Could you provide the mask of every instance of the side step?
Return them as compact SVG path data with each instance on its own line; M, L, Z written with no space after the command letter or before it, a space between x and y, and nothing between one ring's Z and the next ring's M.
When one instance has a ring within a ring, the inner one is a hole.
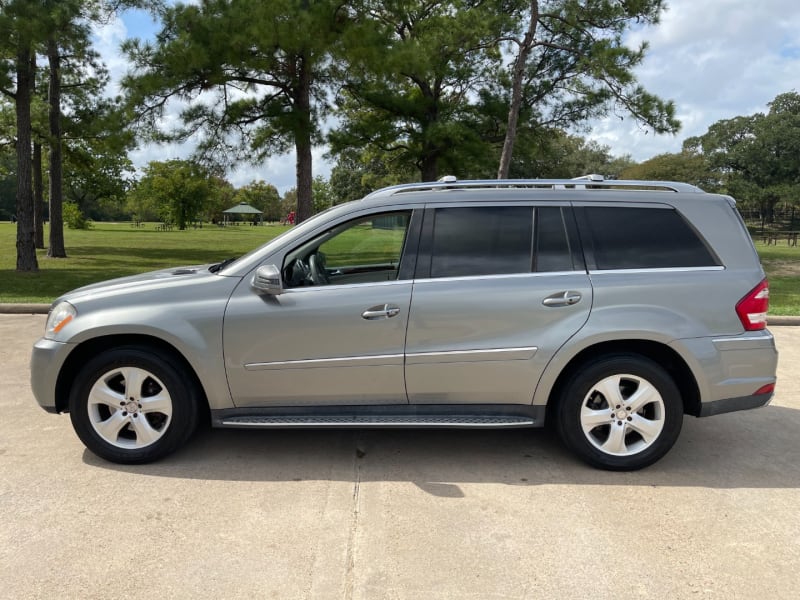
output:
M502 415L334 415L296 415L282 416L243 415L222 417L214 422L215 427L236 428L407 428L514 428L531 427L539 425L534 418L526 416Z

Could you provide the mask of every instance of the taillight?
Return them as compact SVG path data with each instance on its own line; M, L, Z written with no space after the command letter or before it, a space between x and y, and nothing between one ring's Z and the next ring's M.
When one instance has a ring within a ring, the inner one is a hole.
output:
M745 329L749 331L765 329L767 322L767 314L769 306L769 288L767 279L765 279L760 283L737 303L736 307L736 311Z
M751 395L761 395L770 393L774 393L775 389L775 385L773 382L772 384L768 384L763 386Z

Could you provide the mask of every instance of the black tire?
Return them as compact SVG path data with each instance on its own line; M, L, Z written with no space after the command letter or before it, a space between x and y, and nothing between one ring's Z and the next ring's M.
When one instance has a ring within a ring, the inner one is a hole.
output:
M76 377L70 394L69 407L72 424L78 436L88 449L101 458L120 464L139 464L155 461L168 455L187 442L197 426L199 409L195 382L172 357L152 348L136 346L124 346L104 352L89 360ZM131 389L127 380L123 373L129 374Z
M602 357L585 364L562 389L556 409L556 428L565 445L589 465L606 470L625 471L641 469L655 463L671 449L680 434L683 418L683 404L679 389L669 374L654 361L635 354L616 354Z

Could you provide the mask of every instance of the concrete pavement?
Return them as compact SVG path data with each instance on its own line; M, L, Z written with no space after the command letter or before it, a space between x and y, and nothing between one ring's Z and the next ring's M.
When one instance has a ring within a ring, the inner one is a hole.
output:
M204 431L175 456L150 466L124 467L101 461L85 450L73 433L67 416L51 416L37 407L29 389L29 348L44 329L43 315L1 315L0 320L0 361L5 375L0 381L0 598L449 598L795 598L800 596L800 328L774 328L781 353L777 394L771 407L704 419L686 418L678 445L658 464L636 474L594 471L570 457L551 434L543 431Z

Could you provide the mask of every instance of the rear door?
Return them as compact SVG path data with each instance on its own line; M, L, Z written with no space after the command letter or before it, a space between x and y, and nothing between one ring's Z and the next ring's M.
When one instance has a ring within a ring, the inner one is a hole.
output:
M440 404L461 403L530 404L540 374L557 349L587 321L592 302L592 290L580 249L571 207L551 205L497 205L439 206L426 208L406 340L406 386L410 403Z

